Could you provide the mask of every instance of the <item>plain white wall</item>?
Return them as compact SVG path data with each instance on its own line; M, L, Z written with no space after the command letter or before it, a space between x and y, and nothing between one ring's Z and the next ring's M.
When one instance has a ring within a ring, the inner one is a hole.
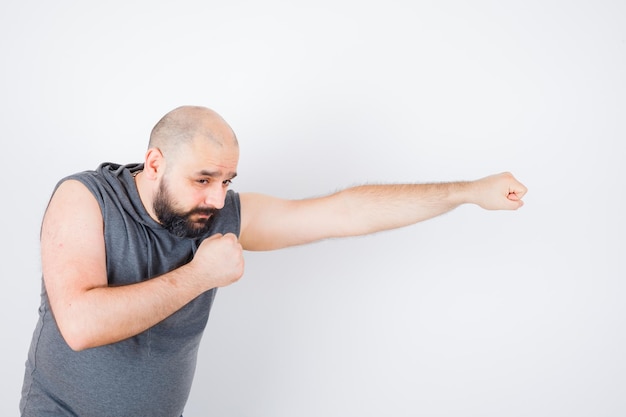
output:
M16 415L24 364L39 301L38 229L51 190L59 177L109 161L125 163L142 160L150 128L164 113L181 104L207 105L222 113L238 133L243 155L234 189L301 198L364 182L439 181L474 178L509 169L530 188L525 207L518 212L486 212L470 205L413 227L360 238L330 241L274 253L247 253L247 271L241 282L220 291L202 344L196 380L185 416L614 416L626 415L626 307L624 164L626 129L626 3L619 1L371 1L341 0L309 2L184 1L174 2L123 1L9 1L0 3L0 120L4 232L0 268L5 288L0 294L3 329L0 415Z

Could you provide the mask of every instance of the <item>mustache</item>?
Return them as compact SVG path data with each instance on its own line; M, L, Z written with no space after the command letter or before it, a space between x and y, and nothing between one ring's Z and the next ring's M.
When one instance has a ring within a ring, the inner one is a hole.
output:
M187 214L187 216L198 214L210 216L212 216L218 212L220 210L213 208L197 208L190 210Z

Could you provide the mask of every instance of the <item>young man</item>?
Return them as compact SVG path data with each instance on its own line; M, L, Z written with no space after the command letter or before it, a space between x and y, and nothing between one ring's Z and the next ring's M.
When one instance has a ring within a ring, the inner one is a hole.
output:
M238 194L227 188L237 173L239 146L234 132L218 114L208 108L185 106L170 111L154 126L144 163L127 165L103 164L96 170L71 175L58 183L44 216L41 233L43 287L40 313L28 357L20 407L22 416L123 416L180 417L191 387L199 343L217 289L239 280L244 270L243 250L272 250L333 237L355 236L406 226L439 215L468 202L489 209L514 210L521 207L526 188L508 172L473 181L438 184L367 185L349 188L324 197L293 201L257 194Z

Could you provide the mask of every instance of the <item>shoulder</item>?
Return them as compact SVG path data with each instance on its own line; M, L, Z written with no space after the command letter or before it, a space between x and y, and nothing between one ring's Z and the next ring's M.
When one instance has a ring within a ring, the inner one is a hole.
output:
M88 188L85 183L74 178L68 178L59 182L54 191L46 210L46 217L53 216L63 217L75 215L85 215L87 210L91 209L100 214L100 208L98 203L92 192Z

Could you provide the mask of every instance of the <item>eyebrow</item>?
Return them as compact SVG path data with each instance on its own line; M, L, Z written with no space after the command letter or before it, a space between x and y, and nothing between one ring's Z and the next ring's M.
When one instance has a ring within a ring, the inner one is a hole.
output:
M222 176L222 171L216 171L202 170L197 173L198 176L204 176L213 178ZM232 172L227 175L231 180L237 176L237 172Z

